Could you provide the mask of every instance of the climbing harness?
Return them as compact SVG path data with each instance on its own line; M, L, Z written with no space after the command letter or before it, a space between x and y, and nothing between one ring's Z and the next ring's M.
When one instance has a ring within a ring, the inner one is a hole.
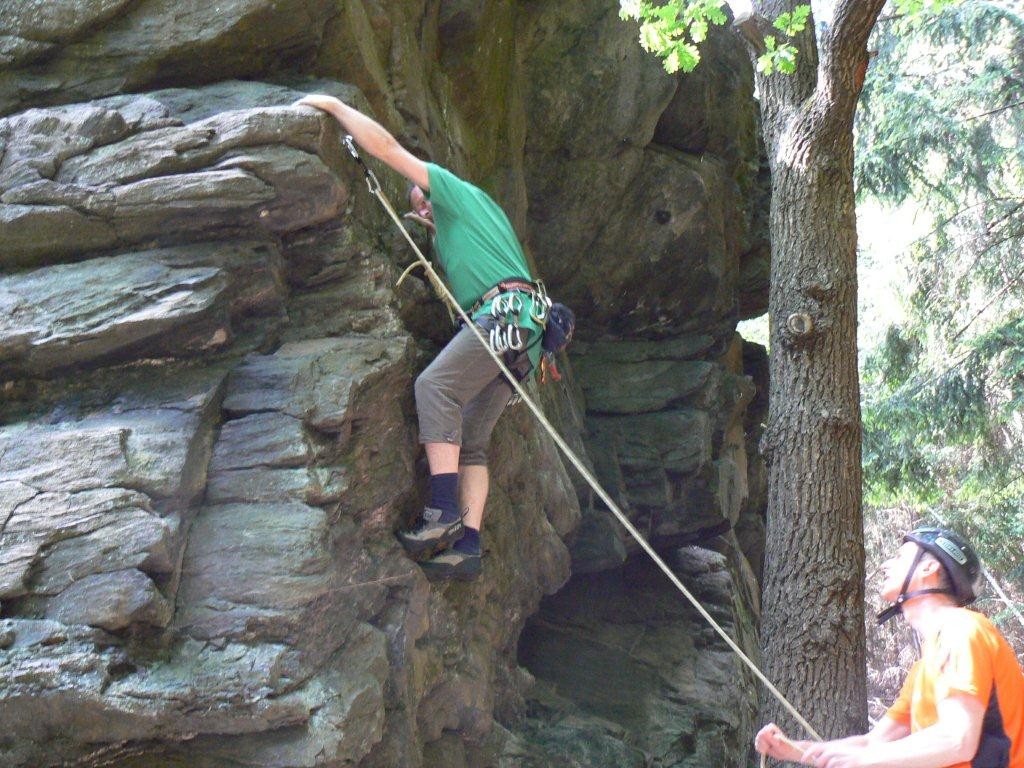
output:
M518 396L527 406L558 447L616 518L673 584L761 683L813 739L823 740L817 732L720 625L686 587L621 510L618 505L604 489L583 462L557 432L536 403L529 396L522 384L508 368L479 328L459 305L403 226L400 218L383 193L379 181L357 152L351 136L346 136L345 145L363 169L368 189L378 200L397 226L403 233L434 288L449 307L453 309L486 349Z
M532 281L520 278L511 278L502 281L487 291L470 309L469 314L473 315L490 301L490 313L507 331L492 330L489 338L492 348L497 352L521 349L502 342L503 338L511 339L516 336L511 330L512 325L518 325L520 314L525 307L522 297L523 293L531 297L529 317L542 328L541 340L540 383L546 383L549 374L553 381L559 381L561 376L557 368L555 355L566 347L572 337L575 326L575 315L566 305L552 301L542 280ZM511 366L512 357L506 356L506 362ZM514 394L511 402L518 402L518 395ZM501 333L512 334L502 337ZM523 380L527 374L518 378Z
M490 301L490 308L479 323L488 333L488 342L492 351L503 356L504 363L517 381L522 382L529 376L533 366L523 364L524 352L536 342L530 340L530 331L524 332L520 324L526 305L523 295L530 297L530 317L536 319L539 314L546 318L548 300L541 281L533 281L522 278L511 278L500 281L475 302L468 314L472 317ZM512 406L520 403L521 397L509 383L512 393L507 405ZM545 308L538 314L536 307L543 304Z
M544 314L551 302L548 298L542 281L533 281L520 278L510 278L501 281L484 293L474 304L469 311L470 316L474 314L489 301L500 297L505 294L524 294L534 297L536 304L544 304ZM539 321L543 318L533 315L535 320ZM521 296L518 297L521 303Z
M550 357L553 361L553 353L549 354L548 340L550 336L548 321L554 306L561 306L551 300L542 281L533 281L520 278L510 278L500 282L484 293L469 311L470 317L491 301L489 313L496 325L489 331L489 343L495 352L504 354L506 364L512 369L516 361L517 354L537 341L528 342L527 336L523 335L520 325L522 313L526 307L523 296L530 296L529 317L542 328L540 341L545 351L541 360L541 383L545 383ZM508 405L517 404L521 399L514 391ZM528 369L520 374L516 371L517 380L522 381L530 374ZM557 349L564 348L567 338Z

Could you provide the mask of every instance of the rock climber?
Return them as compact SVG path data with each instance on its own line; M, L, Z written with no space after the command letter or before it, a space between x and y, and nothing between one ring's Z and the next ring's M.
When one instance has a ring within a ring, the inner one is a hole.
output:
M295 105L314 107L334 117L361 148L409 180L410 218L424 225L432 235L435 254L457 303L468 313L512 373L522 382L536 367L543 350L559 349L571 336L575 320L565 305L550 302L530 271L520 244L506 214L485 192L438 165L422 161L402 146L388 131L371 118L332 96L307 94ZM424 446L430 473L430 500L414 528L398 532L398 539L431 579L474 579L481 571L481 527L489 486L487 448L492 429L514 392L485 347L468 327L463 327L415 381L415 395L419 424L419 440Z
M981 564L972 547L960 535L947 529L927 527L908 532L896 553L883 564L882 598L894 604L878 615L881 624L901 612L919 638L922 656L911 668L897 699L870 733L832 741L818 742L789 740L775 724L766 725L755 737L755 749L776 759L824 768L949 768L1024 768L1024 675L1011 647L996 627L985 616L964 607L976 598L981 575Z

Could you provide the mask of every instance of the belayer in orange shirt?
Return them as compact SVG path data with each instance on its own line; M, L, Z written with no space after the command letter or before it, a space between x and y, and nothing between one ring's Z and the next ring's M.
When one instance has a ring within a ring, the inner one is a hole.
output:
M981 576L981 564L972 547L957 533L942 528L919 528L907 534L897 553L883 564L882 598L895 604L878 615L881 623L901 612L921 640L921 658L912 666L898 698L870 733L833 741L819 742L789 740L775 724L766 725L755 737L755 749L776 759L824 768L1024 768L1024 674L1009 643L985 616L962 607L975 600Z

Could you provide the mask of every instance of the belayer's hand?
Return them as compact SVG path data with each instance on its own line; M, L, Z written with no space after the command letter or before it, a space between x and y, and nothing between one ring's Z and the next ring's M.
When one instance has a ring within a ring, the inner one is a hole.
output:
M822 768L857 768L863 764L861 759L864 755L864 748L838 741L833 742L824 742L811 745L804 753L801 760L806 764Z
M782 730L775 723L770 723L762 728L755 737L754 744L756 751L782 761L791 762L799 762L803 752L788 739Z

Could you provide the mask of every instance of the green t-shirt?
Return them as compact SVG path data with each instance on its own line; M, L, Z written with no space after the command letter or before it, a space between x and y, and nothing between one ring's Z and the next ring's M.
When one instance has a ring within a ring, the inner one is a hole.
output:
M434 244L437 257L446 275L449 286L459 305L467 311L490 289L500 281L511 278L532 279L523 251L506 214L485 192L436 164L428 164L429 192L436 229ZM533 302L524 295L524 309L519 314L518 324L522 330L531 332L528 350L535 367L539 359L541 327L530 317ZM490 301L475 314L474 319L490 311Z

